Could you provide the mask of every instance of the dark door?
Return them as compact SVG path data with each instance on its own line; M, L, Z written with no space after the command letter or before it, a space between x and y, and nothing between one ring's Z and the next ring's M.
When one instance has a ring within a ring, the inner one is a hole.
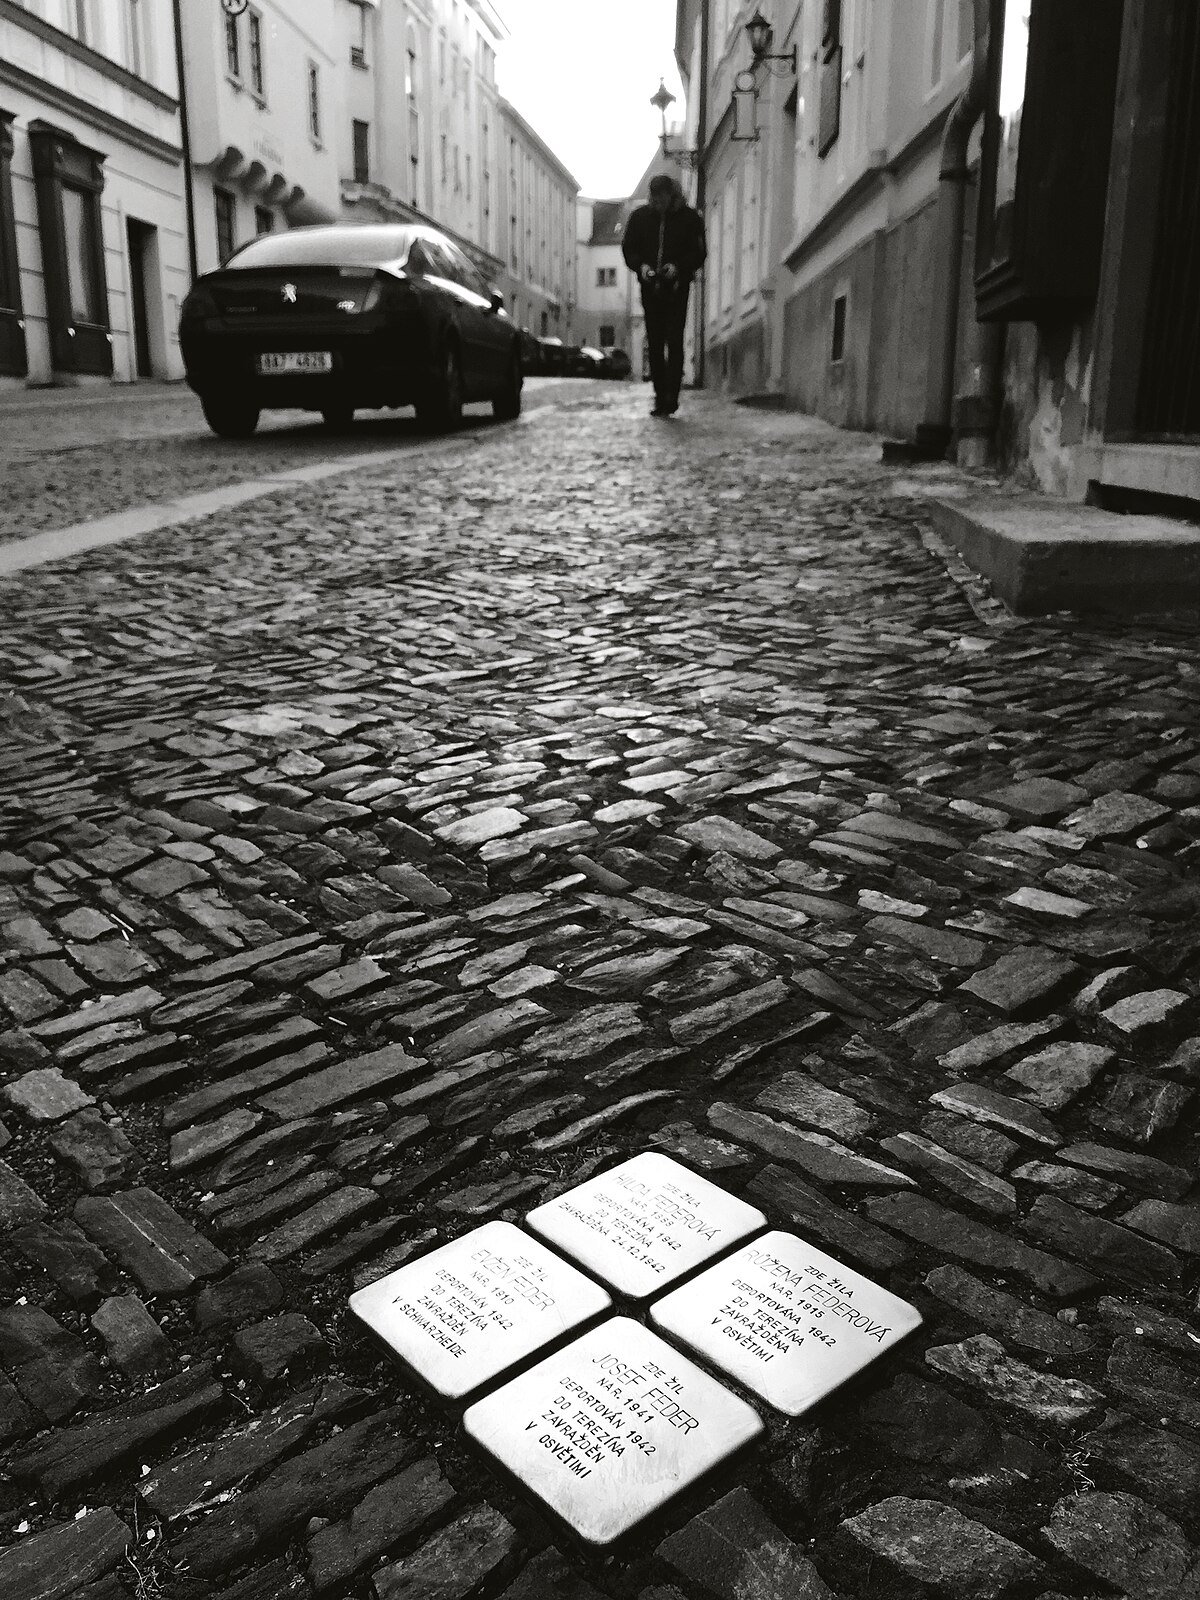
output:
M1142 438L1193 443L1200 441L1200 214L1196 202L1197 173L1200 168L1200 6L1189 0L1172 8L1173 39L1167 65L1168 76L1162 171L1158 195L1158 218L1150 280L1151 290L1144 338L1135 432Z
M131 308L137 375L140 379L152 377L147 287L149 250L155 232L154 228L130 218L127 223Z

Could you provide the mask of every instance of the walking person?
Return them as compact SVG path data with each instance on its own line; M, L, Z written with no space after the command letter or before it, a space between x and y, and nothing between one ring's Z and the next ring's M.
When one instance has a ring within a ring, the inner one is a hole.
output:
M705 229L699 213L688 205L677 180L661 173L650 180L649 203L634 210L623 235L623 253L626 264L640 281L651 375L655 393L654 417L671 417L678 411L684 364L684 343L690 284L706 259Z

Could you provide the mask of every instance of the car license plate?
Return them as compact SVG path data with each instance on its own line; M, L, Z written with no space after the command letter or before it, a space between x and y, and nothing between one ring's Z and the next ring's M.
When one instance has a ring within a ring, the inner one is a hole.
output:
M299 352L268 352L259 354L257 364L259 375L323 373L331 372L333 367L332 353L327 351L303 351Z

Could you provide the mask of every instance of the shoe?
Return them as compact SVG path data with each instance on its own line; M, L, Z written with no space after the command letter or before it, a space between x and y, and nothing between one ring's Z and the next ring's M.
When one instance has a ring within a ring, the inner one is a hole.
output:
M678 398L664 403L662 410L663 415L670 417L675 415L679 409L679 403Z

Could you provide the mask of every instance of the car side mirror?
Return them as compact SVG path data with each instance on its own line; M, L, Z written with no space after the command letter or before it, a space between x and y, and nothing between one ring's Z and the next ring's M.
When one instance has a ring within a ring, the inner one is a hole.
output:
M505 305L505 297L503 293L496 289L492 289L489 298L491 312L497 313L503 309Z

